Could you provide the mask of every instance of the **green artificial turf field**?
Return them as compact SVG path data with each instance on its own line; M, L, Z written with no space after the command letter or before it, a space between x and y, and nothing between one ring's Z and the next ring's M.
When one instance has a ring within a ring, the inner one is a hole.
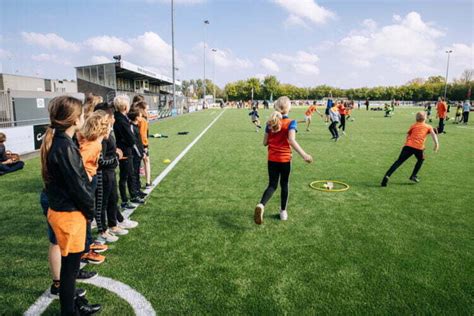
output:
M289 221L279 221L279 191L267 206L263 226L253 224L253 209L267 185L266 148L261 145L263 133L256 133L246 110L228 109L154 190L146 205L138 208L132 217L141 224L109 248L104 264L85 268L129 285L148 299L158 314L469 314L474 310L474 218L472 196L474 180L474 126L460 127L448 122L446 135L440 135L440 153L432 153L432 140L427 140L426 160L419 175L421 182L413 185L408 179L415 162L412 157L393 175L387 188L379 187L383 174L398 156L408 129L414 120L415 108L397 109L393 118L383 118L383 112L354 110L355 121L347 123L347 134L334 144L324 123L316 115L310 133L300 124L297 140L314 158L314 164L307 165L295 153L290 181ZM24 170L0 178L0 314L22 314L49 287L51 282L48 270L46 224L38 203L41 187L39 159L28 160ZM166 158L173 160L222 111L212 109L151 124L151 132L169 135L168 139L150 139L153 178L167 166L161 162ZM116 295L96 287L83 285L91 302L103 304L102 315L132 314L130 306ZM343 193L320 192L309 188L310 181L328 179L348 182L351 188ZM291 117L302 120L305 108L292 110ZM45 314L56 314L59 305L56 299ZM264 120L271 112L262 110L260 115ZM178 136L177 131L190 131L188 135Z

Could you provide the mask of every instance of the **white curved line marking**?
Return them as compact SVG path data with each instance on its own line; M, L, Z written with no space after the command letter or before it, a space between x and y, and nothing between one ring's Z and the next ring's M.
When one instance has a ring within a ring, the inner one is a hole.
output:
M31 305L29 309L23 314L26 316L34 316L41 315L47 308L52 302L54 299L49 296L50 291L49 287L36 301L33 305Z
M98 277L91 280L80 281L83 283L91 284L108 290L116 294L130 304L134 311L135 315L140 316L152 316L156 315L155 311L150 303L145 297L129 286L121 282L114 280L110 278L98 276Z

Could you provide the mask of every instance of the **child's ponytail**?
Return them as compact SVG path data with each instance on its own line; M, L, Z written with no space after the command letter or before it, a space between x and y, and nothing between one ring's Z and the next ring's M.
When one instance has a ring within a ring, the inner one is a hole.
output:
M269 125L272 132L275 133L279 132L281 128L281 125L282 115L280 112L276 111L272 113L268 122L268 126Z
M49 104L50 123L43 137L43 141L40 150L42 173L42 177L45 184L49 182L49 176L47 164L48 160L48 155L51 148L55 132L59 130L63 131L76 124L76 120L82 115L83 111L81 101L73 97L67 96L60 96L52 99Z
M48 126L46 131L44 135L43 136L42 144L40 148L41 162L42 168L41 173L42 171L42 176L44 183L48 182L47 158L49 152L52 145L52 143L54 135L54 129L49 126Z

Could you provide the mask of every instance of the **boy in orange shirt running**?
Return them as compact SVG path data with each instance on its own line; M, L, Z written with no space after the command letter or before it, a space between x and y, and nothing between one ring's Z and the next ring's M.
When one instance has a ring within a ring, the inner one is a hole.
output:
M380 186L386 187L390 176L409 158L413 155L418 159L411 176L410 175L410 180L417 183L419 181L417 174L423 164L424 158L424 145L427 135L430 133L435 144L434 150L436 153L439 149L439 144L437 136L433 128L429 125L425 123L426 115L423 111L416 114L416 123L411 126L408 132L406 142L397 161L392 165L385 175Z
M318 113L322 118L322 114L317 110L316 104L316 100L312 103L314 104L309 106L305 113L305 121L304 121L306 124L306 131L310 131L309 127L311 123L312 119L312 116L314 112Z

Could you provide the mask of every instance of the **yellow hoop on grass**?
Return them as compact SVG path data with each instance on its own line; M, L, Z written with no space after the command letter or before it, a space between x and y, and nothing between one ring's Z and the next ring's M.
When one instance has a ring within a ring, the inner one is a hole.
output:
M340 181L330 180L316 180L318 181L314 181L309 184L310 187L316 190L326 192L342 192L347 191L350 187L349 185L345 183ZM339 189L330 189L316 186L315 184L320 183L330 183L328 182L335 183L342 185L343 187Z

